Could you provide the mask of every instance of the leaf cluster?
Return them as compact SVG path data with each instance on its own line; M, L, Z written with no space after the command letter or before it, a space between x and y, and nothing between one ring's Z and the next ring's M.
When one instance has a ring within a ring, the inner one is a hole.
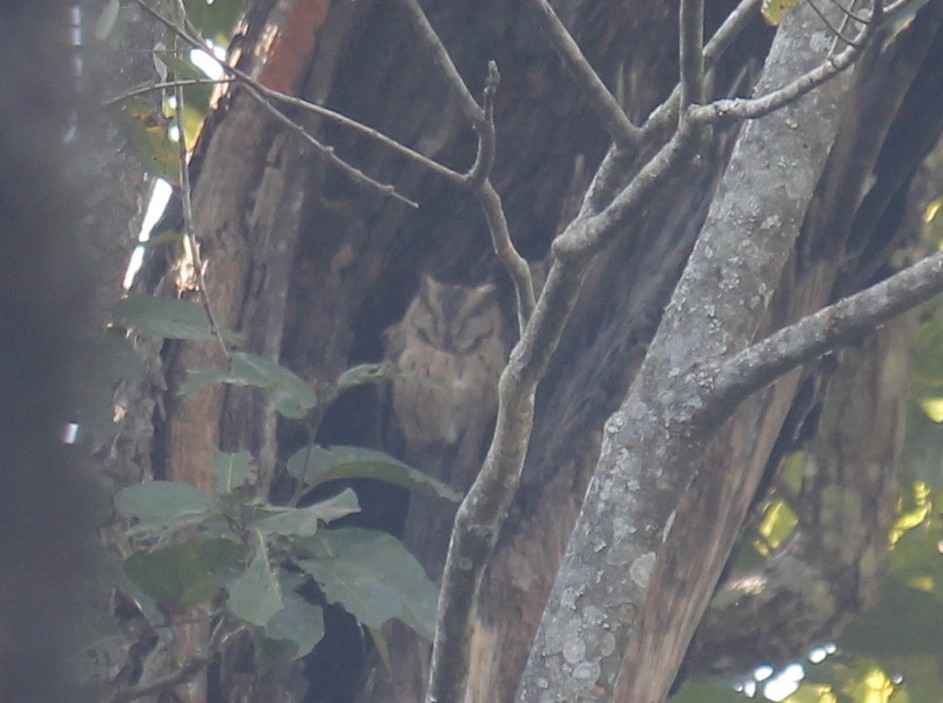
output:
M125 562L125 571L134 587L129 594L146 614L179 615L200 604L210 604L248 630L256 644L256 662L262 672L278 659L305 657L324 635L322 608L303 598L307 584L315 583L328 602L342 606L377 637L384 622L399 619L425 637L431 637L438 591L414 557L392 535L353 527L327 528L331 523L361 510L355 494L349 487L332 497L304 507L279 506L247 497L257 472L248 453L218 453L214 464L215 491L207 492L186 484L162 481L129 486L118 492L115 503L119 516L125 520L128 543L136 546ZM445 497L454 497L448 490L381 453L346 447L335 451L319 448L308 451L311 470L305 481L311 486L336 477L375 476Z

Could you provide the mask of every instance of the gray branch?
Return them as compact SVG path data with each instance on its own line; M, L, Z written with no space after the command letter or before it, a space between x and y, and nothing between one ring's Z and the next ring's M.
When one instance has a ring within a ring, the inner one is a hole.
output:
M612 699L617 676L628 652L630 669L639 666L639 656L645 656L646 701L663 697L679 664L671 651L632 652L655 561L676 514L677 500L700 465L710 438L709 430L692 422L703 400L686 373L698 359L725 357L750 344L773 292L773 286L787 260L836 131L841 99L849 85L847 73L830 84L831 91L814 91L779 112L745 126L703 231L625 404L607 421L601 456L532 649L517 700L523 703L549 700L592 701ZM828 34L816 15L805 7L792 12L778 32L758 89L763 91L807 73L827 59ZM700 613L663 613L679 626L681 638L692 635ZM627 194L616 196L612 210Z

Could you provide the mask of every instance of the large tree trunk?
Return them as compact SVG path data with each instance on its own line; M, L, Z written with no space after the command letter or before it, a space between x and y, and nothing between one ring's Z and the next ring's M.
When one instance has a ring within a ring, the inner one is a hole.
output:
M420 204L418 211L355 184L277 123L237 88L211 117L194 160L196 233L204 250L210 299L232 327L244 333L249 350L281 362L316 384L330 381L351 364L382 359L382 332L400 318L418 286L418 271L465 284L496 280L510 321L510 287L493 258L484 219L470 195L356 135L307 115L292 115L341 156ZM705 156L659 191L644 215L595 263L538 398L537 420L524 478L485 582L475 639L469 700L511 700L596 458L603 423L626 394L706 215L738 130L719 130ZM934 24L921 39L905 34L885 53L874 51L854 90L791 269L777 289L777 306L763 330L772 330L874 278L900 243L894 235L912 171L939 130L939 110L913 100L926 82L939 95L939 78L916 46L937 31ZM474 137L427 56L418 49L403 11L396 3L256 0L248 6L241 66L272 87L330 106L462 171L474 159ZM543 259L552 238L573 212L608 143L604 132L528 14L513 1L455 2L442 0L424 5L469 86L480 91L489 59L496 60L503 76L494 111L499 141L493 182L504 200L512 236L529 260ZM165 352L169 389L155 475L207 486L214 448L252 451L261 464L264 490L277 480L275 466L305 442L304 432L276 424L270 404L255 390L210 388L187 400L174 394L183 370L220 363L215 345L174 344ZM672 90L676 74L676 14L673 2L569 2L561 15L601 76L624 95L630 117L643 117ZM805 409L824 402L820 368L795 373L755 402L755 409L726 428L715 453L716 471L731 471L731 460L774 471L793 434L808 428ZM375 394L364 392L343 397L319 417L318 442L381 445L385 408ZM362 700L418 701L428 648L393 630L394 680L371 660ZM772 34L758 21L745 32L716 68L713 82L716 95L749 94ZM301 700L295 676L278 670L254 690L246 681L248 659L231 653L222 668L218 695L229 700L269 700L276 689L288 700ZM348 700L355 695L353 674L325 686L332 651L351 626L342 621L312 657L312 700ZM365 519L390 499L362 486ZM906 144L905 129L926 116L925 143ZM702 577L713 588L726 555L720 553ZM878 177L868 198L852 200L872 172ZM709 4L711 28L730 9ZM702 547L715 537L707 531L689 537ZM718 669L692 654L689 668ZM346 652L333 655L353 668L355 656ZM376 518L394 527L403 515ZM704 642L737 640L707 633ZM743 514L755 496L739 497ZM664 636L655 622L648 636ZM874 452L893 454L883 443Z

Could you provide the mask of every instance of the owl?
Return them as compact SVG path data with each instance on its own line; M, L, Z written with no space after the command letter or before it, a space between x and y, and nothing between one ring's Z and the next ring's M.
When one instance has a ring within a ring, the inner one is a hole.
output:
M400 370L392 385L392 413L404 441L407 461L461 490L466 489L478 471L483 441L494 420L497 408L497 383L507 355L503 319L493 283L472 287L442 283L423 275L418 293L408 308L402 320L386 331L386 358Z

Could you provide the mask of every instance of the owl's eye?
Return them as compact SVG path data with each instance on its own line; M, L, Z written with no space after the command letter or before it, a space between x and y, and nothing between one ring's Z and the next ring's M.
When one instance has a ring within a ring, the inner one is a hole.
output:
M418 336L420 340L427 344L431 344L430 338L425 330L420 327L417 331Z

